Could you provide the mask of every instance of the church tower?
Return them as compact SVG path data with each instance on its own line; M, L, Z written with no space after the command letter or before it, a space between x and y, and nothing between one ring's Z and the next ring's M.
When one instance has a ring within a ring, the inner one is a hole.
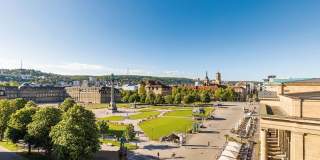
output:
M221 73L219 72L216 73L215 83L219 85L221 85L221 81L222 83L221 78Z
M206 72L206 76L204 80L204 86L209 86L210 85L210 81L208 76L208 72Z

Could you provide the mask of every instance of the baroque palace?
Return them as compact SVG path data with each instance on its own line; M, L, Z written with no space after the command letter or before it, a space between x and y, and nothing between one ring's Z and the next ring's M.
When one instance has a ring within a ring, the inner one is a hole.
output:
M265 90L259 93L259 98L261 103L260 114L260 160L277 159L304 160L320 160L320 108L319 110L320 102L320 79L286 80L279 80L275 79L268 82L265 86Z
M84 86L66 87L46 86L38 85L34 85L26 83L18 87L10 86L6 86L0 87L0 99L9 99L22 98L26 100L30 100L39 103L53 103L62 102L65 98L69 97L73 98L76 102L83 103L106 103L110 102L111 87L94 87ZM115 88L115 100L118 101L121 99L119 90Z

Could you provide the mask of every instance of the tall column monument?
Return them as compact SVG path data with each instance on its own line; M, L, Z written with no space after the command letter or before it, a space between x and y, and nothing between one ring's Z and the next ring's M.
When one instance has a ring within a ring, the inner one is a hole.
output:
M114 83L115 79L114 81L114 76L115 75L111 74L111 93L110 102L110 106L112 110L112 113L117 112L117 109L114 96Z

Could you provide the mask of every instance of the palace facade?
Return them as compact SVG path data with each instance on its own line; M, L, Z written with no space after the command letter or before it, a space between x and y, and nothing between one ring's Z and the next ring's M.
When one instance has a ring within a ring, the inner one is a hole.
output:
M111 98L111 87L82 87L78 86L80 87L66 87L65 89L67 94L78 103L109 103ZM115 99L116 101L120 101L121 99L121 95L119 90L117 89L114 90L115 94Z
M303 80L284 82L277 84L272 84L272 87L266 87L267 92L259 95L261 105L260 110L260 160L277 159L304 160L316 160L320 159L320 108L319 110L320 102L320 79L309 79L307 80Z
M23 85L18 87L8 86L6 86L0 87L0 99L9 99L22 98L29 101L29 100L33 101L37 103L51 103L62 102L67 96L66 91L65 93L64 87L43 86L33 86L26 84Z

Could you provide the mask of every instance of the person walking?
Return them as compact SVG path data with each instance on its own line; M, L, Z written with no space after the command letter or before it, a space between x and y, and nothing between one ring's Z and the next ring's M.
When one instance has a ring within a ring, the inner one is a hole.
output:
M158 151L157 154L158 159L160 159L160 153Z
M174 159L175 159L176 154L174 153L176 152L173 152L171 158Z

